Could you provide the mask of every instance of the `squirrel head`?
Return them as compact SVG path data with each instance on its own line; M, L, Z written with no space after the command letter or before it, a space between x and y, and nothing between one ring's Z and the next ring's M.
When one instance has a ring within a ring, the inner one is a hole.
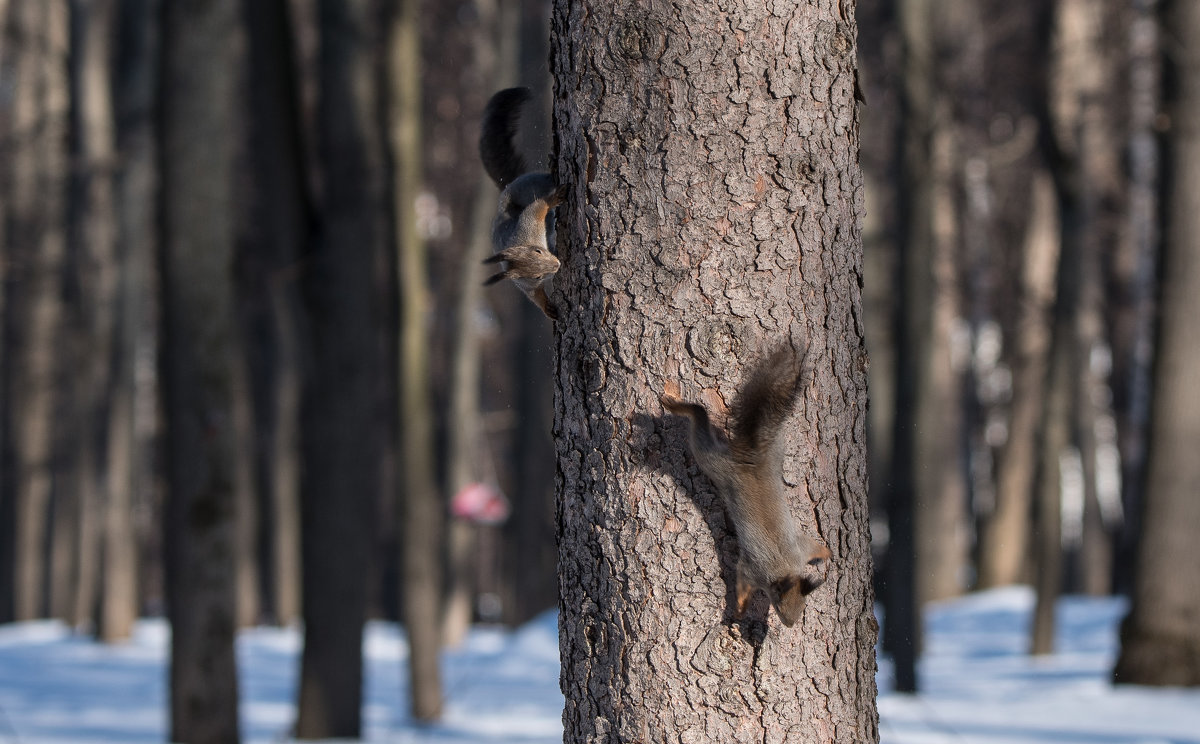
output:
M801 571L770 583L768 590L771 601L784 625L791 628L800 618L804 609L807 596L825 582L831 552L823 545L818 547Z
M545 248L535 245L518 245L499 251L483 262L488 263L503 262L504 270L488 279L484 284L491 284L504 279L542 280L558 271L560 264L559 259Z

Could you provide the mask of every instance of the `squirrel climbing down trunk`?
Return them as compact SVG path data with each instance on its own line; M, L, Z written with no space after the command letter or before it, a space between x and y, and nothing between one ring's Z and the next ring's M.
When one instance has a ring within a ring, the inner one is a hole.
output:
M804 375L804 355L785 344L762 359L743 383L730 410L729 436L713 425L705 408L665 394L660 401L667 411L690 419L690 446L699 467L711 480L724 501L726 512L735 529L740 552L736 570L737 616L741 616L756 589L766 591L782 622L790 628L801 617L807 595L824 583L832 553L819 540L803 533L790 511L782 480L781 428L794 409Z
M498 92L490 99L483 116L479 146L481 159L487 173L502 191L492 229L493 254L484 263L500 263L502 270L488 279L486 285L509 279L551 319L556 319L557 311L548 298L545 285L558 270L560 263L550 248L553 244L553 209L565 197L566 187L556 185L548 172L527 172L524 160L513 143L522 106L532 96L527 88L509 88Z

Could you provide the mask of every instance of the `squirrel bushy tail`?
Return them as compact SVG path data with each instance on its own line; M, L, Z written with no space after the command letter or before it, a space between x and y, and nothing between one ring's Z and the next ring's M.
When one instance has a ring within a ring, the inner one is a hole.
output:
M481 159L486 172L502 191L526 171L526 163L515 147L514 140L522 107L532 96L531 91L524 87L515 87L496 92L489 101L483 115L479 145Z
M730 419L731 446L735 458L742 462L756 460L774 452L778 445L780 428L794 408L804 375L804 353L785 343L765 357L751 370L731 408Z

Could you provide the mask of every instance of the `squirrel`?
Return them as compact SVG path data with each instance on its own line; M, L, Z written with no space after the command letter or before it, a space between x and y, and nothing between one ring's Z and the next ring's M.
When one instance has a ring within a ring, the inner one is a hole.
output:
M690 418L690 448L699 467L717 488L735 530L740 552L736 568L737 618L742 616L753 593L759 589L766 591L784 626L791 627L801 616L807 595L824 583L832 553L822 542L803 533L790 513L782 482L782 453L779 432L794 407L804 374L804 354L785 344L766 356L747 376L730 410L729 436L713 425L705 407L664 394L660 400L667 412Z
M549 172L526 172L526 166L513 141L521 107L532 96L528 88L509 88L495 93L488 102L483 116L479 146L481 159L486 172L501 190L497 213L492 226L493 255L483 263L500 263L502 270L489 278L485 286L508 278L552 320L557 319L557 310L548 298L545 285L558 270L560 263L549 247L554 243L552 210L565 198L566 186L556 186Z

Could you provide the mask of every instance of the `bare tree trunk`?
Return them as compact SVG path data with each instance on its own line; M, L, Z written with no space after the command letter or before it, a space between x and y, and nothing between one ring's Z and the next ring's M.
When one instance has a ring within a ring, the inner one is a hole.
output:
M55 386L60 355L58 344L62 318L61 287L64 256L68 168L66 144L69 121L68 66L68 8L63 0L44 2L21 0L10 10L11 38L20 39L14 49L16 64L11 132L12 196L9 206L9 239L6 301L7 345L12 355L8 414L11 418L11 446L15 454L13 488L8 490L15 500L15 616L18 620L38 617L46 611L45 541L50 494Z
M427 330L429 283L424 244L417 227L415 203L421 187L422 155L420 124L419 23L419 0L398 0L390 26L388 67L390 80L391 108L389 119L395 174L394 192L400 295L400 431L402 458L403 617L409 640L409 673L412 714L419 721L435 720L441 716L442 696L439 666L441 635L442 504L436 487L429 377L429 340Z
M161 186L163 346L161 373L166 427L167 507L166 524L168 616L172 624L171 689L171 739L189 744L239 741L238 688L234 653L235 516L233 258L233 144L236 139L237 4L232 0L213 0L205 3L164 3L161 86Z
M1030 509L1035 481L1037 450L1036 445L1039 416L1044 404L1050 335L1049 312L1054 295L1054 281L1061 231L1058 223L1059 211L1052 179L1042 170L1035 176L1029 196L1030 216L1022 251L1019 305L1013 335L1016 347L1011 357L1012 389L1007 438L998 466L995 511L985 524L981 540L979 584L982 588L1017 584L1027 575L1029 559Z
M298 738L358 738L361 728L362 676L362 633L367 601L367 579L371 566L371 527L380 487L380 429L375 408L380 383L373 264L383 240L383 188L377 70L377 18L371 0L323 0L318 4L320 47L317 137L323 186L320 235L311 245L300 272L305 315L306 377L301 405L301 452L305 475L300 482L301 515L302 601L305 631L296 731Z
M1121 632L1121 650L1113 676L1120 683L1200 686L1200 626L1194 621L1200 611L1200 498L1200 461L1195 452L1196 421L1200 421L1200 396L1196 396L1194 374L1200 363L1200 328L1194 320L1200 315L1200 204L1196 203L1200 188L1200 67L1192 39L1200 33L1200 5L1184 0L1168 0L1162 7L1166 48L1172 51L1163 57L1166 75L1165 101L1170 119L1163 160L1166 170L1164 196L1166 215L1162 260L1160 307L1144 506L1133 603Z
M120 273L118 278L116 334L107 439L102 575L98 615L98 636L107 643L128 638L139 611L139 542L134 516L135 508L151 489L151 474L145 465L150 444L139 419L149 401L139 381L139 364L153 345L153 337L147 333L147 303L152 293L155 218L153 205L156 180L156 148L154 128L154 110L158 65L158 0L120 0L117 32L120 51L115 72L116 144L121 159L115 186Z
M556 278L555 304L559 306L555 436L557 456L562 676L565 741L839 741L860 743L877 741L865 453L866 377L860 306L862 181L858 170L853 19L840 16L837 3L819 2L772 15L764 3L742 3L735 18L704 1L635 9L632 3L556 2L552 28L558 178L571 189L558 218L558 239L565 261ZM830 586L811 595L800 628L784 629L759 600L739 622L728 622L736 541L706 480L693 475L679 421L663 419L658 399L666 390L715 403L728 400L761 350L789 341L807 346L812 377L804 389L796 426L787 428L783 474L793 514L807 531L821 535L833 551Z
M1142 488L1144 484L1154 338L1157 246L1159 241L1159 145L1157 138L1160 110L1161 39L1156 12L1157 0L1142 0L1125 7L1123 41L1127 45L1129 60L1127 72L1127 160L1129 187L1124 237L1108 268L1110 338L1113 356L1112 391L1121 464L1121 526L1117 537L1114 560L1114 585L1117 591L1131 593L1134 579Z

